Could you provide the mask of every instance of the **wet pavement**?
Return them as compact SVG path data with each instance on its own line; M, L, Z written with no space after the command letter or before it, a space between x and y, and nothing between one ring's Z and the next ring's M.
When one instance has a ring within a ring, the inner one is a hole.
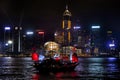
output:
M75 69L75 71L69 72L62 72L54 73L50 72L47 74L39 74L37 70L32 66L33 64L33 63L30 57L21 58L5 57L0 57L0 80L101 80L112 79L117 80L117 79L119 80L120 76L120 59L118 58L79 58L79 64Z

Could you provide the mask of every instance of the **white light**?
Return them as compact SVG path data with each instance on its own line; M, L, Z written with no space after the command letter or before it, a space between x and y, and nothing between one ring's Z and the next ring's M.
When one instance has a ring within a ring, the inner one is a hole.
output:
M29 31L25 34L30 35L34 34L33 33L32 31Z
M8 46L8 43L6 43L5 46Z
M110 47L114 47L116 45L114 44L109 44Z
M18 30L18 27L15 27L15 30Z
M96 28L97 29L101 27L99 26L92 26L92 28Z
M12 41L10 40L9 39L8 44L12 44Z
M18 27L20 28L21 31L22 29L22 27Z
M80 29L80 26L75 26L72 28L76 29Z
M5 27L5 30L10 30L10 27Z
M57 36L57 33L53 34L56 36Z

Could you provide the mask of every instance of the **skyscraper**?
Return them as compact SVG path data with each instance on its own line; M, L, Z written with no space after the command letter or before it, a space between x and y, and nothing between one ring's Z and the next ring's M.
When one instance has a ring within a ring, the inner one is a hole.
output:
M63 14L62 28L63 30L62 34L64 38L64 45L70 45L71 39L71 18L72 14L71 13L68 9L68 6L66 4L66 8Z

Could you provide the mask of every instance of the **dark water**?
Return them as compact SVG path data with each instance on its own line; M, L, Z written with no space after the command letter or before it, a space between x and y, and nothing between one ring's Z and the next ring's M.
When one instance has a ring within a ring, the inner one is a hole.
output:
M80 62L78 66L74 69L76 70L72 72L65 72L51 73L51 72L47 74L39 74L37 70L36 72L36 69L32 66L33 62L32 62L30 57L24 58L18 58L4 57L0 57L0 80L98 80L115 79L113 80L117 79L119 80L120 78L120 59L118 58L111 58L113 57L109 58L79 58L79 62Z

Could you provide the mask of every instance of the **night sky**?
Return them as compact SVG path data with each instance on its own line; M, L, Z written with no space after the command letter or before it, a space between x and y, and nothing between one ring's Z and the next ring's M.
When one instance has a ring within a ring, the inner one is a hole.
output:
M102 27L110 29L112 29L117 35L120 31L120 1L118 0L0 0L0 27L2 27L8 25L17 26L21 26L26 29L31 28L37 28L44 29L49 32L52 32L61 27L62 17L63 13L65 9L66 4L68 5L69 9L72 14L72 24L73 26L77 24L81 25L81 27L88 27L88 28L92 25L99 25Z

